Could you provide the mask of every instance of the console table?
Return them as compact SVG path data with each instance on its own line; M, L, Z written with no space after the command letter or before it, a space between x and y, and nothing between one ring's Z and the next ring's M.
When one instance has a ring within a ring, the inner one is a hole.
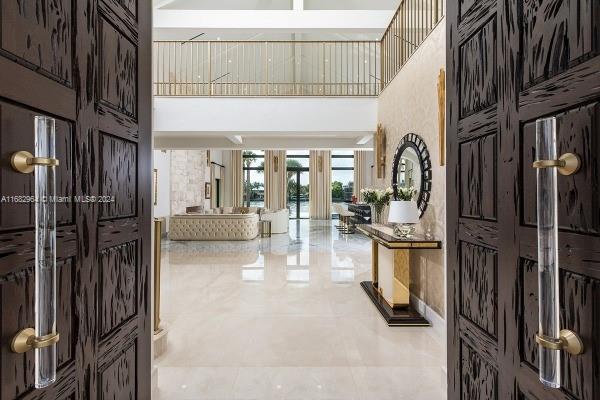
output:
M410 276L410 258L412 250L441 250L441 241L430 239L415 235L415 237L408 239L403 239L393 235L393 228L385 226L358 225L357 230L372 239L372 281L364 281L360 284L385 319L389 326L430 326L429 321L410 305L410 292L409 288Z

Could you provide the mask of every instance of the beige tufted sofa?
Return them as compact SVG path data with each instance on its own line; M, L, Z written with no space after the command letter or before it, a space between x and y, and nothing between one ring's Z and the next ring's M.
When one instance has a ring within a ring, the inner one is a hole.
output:
M178 215L170 217L169 236L170 240L206 241L251 240L257 237L259 233L258 228L259 215L255 214L208 214L186 215Z

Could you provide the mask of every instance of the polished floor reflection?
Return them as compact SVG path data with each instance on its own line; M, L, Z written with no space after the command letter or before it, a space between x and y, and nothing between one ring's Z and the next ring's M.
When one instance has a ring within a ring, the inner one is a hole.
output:
M168 351L155 362L158 376L154 399L166 400L195 399L310 399L421 400L446 399L442 370L445 352L430 328L389 328L360 287L360 281L370 279L370 242L361 235L339 235L330 222L301 220L290 222L290 234L246 242L166 242L163 246L163 298L162 319L168 328Z

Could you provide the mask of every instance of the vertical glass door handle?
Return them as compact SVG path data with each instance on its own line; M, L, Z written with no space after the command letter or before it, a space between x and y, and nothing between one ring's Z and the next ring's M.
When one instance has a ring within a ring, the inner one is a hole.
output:
M35 351L35 388L45 388L56 381L56 345L59 339L56 327L57 304L56 289L56 179L55 170L59 163L55 156L55 119L43 116L35 116L35 156L25 151L15 152L11 158L11 164L16 171L23 173L34 173L35 195L35 327L22 329L13 339L11 347L14 352L22 353L32 349Z
M559 301L559 283L558 230L558 205L557 171L564 175L571 175L579 171L580 165L580 159L576 154L567 153L560 157L557 157L556 118L552 117L536 120L536 158L532 167L537 169L537 222L538 244L538 279L539 301L539 331L536 336L539 352L539 378L544 385L551 388L559 388L561 384L561 349L573 354L579 354L583 352L583 344L579 338L574 332L560 328Z

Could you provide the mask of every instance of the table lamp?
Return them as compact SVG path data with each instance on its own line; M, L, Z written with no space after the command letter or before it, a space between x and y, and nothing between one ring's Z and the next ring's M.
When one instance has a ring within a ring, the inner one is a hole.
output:
M388 219L388 222L394 224L394 235L404 238L412 238L414 234L415 229L414 225L419 222L419 211L416 202L412 201L391 201Z

